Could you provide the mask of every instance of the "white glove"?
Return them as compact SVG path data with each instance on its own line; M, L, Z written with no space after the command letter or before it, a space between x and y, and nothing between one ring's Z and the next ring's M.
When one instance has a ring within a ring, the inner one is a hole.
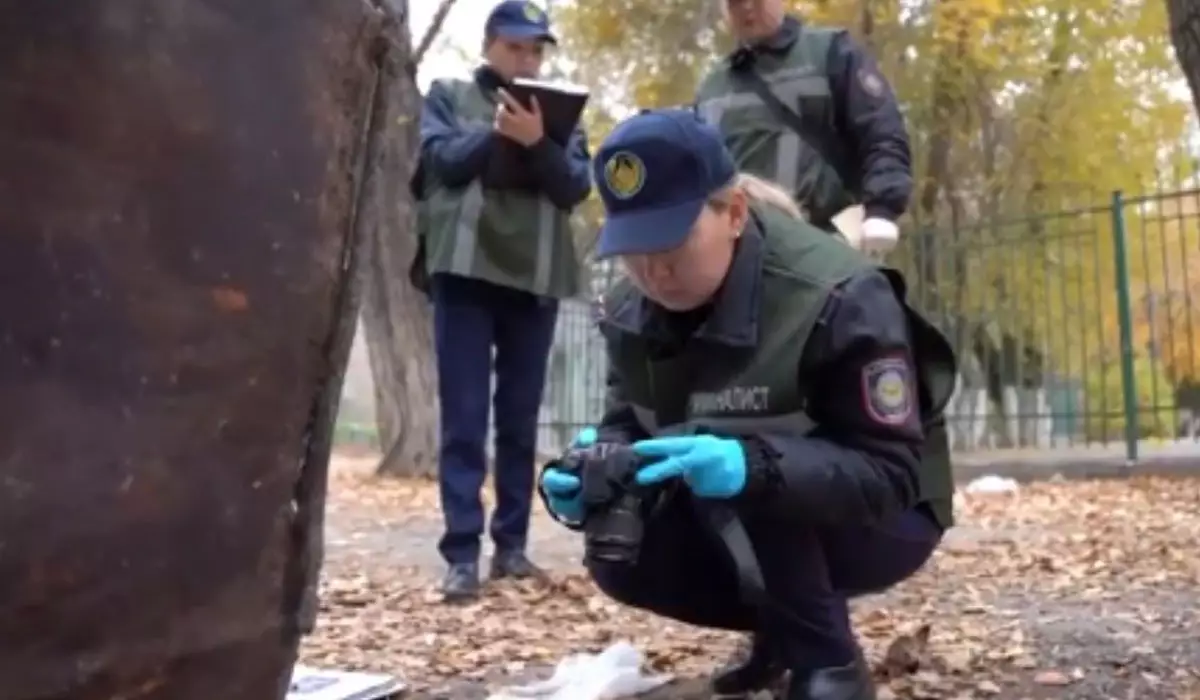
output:
M862 222L860 248L863 253L873 257L880 257L890 252L897 246L899 238L899 230L895 223L882 218L872 217Z

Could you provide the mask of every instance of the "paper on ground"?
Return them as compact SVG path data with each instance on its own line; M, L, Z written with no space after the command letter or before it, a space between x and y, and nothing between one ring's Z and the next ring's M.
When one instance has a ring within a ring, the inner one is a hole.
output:
M644 676L641 671L643 655L628 642L620 641L612 645L599 654L578 654L569 656L558 663L550 679L526 685L507 688L489 696L488 700L522 700L535 698L539 700L613 700L632 697L669 683L673 677L669 675Z
M322 670L298 665L293 668L291 683L285 700L383 700L399 696L406 686L402 681L388 675L327 670Z
M995 475L988 475L978 478L970 482L965 489L966 493L977 494L1016 493L1019 489L1019 483L1012 479Z

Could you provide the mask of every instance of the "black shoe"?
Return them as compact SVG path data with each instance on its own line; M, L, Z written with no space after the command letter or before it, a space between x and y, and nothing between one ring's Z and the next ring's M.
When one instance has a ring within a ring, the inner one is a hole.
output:
M821 669L800 679L795 673L786 700L876 700L876 692L870 670L864 660L859 660L853 664L844 667Z
M451 564L442 584L443 601L449 603L454 603L471 601L478 597L480 590L479 572L477 563L459 563Z
M750 648L746 658L731 663L716 674L711 681L712 693L717 697L740 697L773 687L780 683L786 670L774 651L770 646L764 635L756 634L752 638Z
M489 579L496 580L506 578L520 579L531 578L540 578L544 576L544 572L529 560L522 551L497 551L492 558L489 575Z

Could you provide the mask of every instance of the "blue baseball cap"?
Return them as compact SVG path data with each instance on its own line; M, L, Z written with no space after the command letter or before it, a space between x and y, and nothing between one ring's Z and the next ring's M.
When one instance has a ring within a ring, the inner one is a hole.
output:
M532 39L544 41L553 44L557 44L556 38L551 31L548 17L545 11L535 4L526 0L505 0L494 7L485 22L485 33L489 36L497 36L513 39Z
M646 110L618 124L601 145L593 161L593 173L606 213L606 220L597 239L596 257L665 252L683 244L711 195L731 184L738 172L718 130L702 121L691 109Z

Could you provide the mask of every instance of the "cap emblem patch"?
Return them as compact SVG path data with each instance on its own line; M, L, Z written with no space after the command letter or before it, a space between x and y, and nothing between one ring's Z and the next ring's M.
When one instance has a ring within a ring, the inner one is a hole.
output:
M646 170L642 160L636 155L628 151L620 151L611 156L606 163L604 170L605 184L612 194L619 199L628 199L636 195L644 186Z
M524 3L523 12L525 19L533 23L541 23L543 20L543 13L539 7L531 2Z

